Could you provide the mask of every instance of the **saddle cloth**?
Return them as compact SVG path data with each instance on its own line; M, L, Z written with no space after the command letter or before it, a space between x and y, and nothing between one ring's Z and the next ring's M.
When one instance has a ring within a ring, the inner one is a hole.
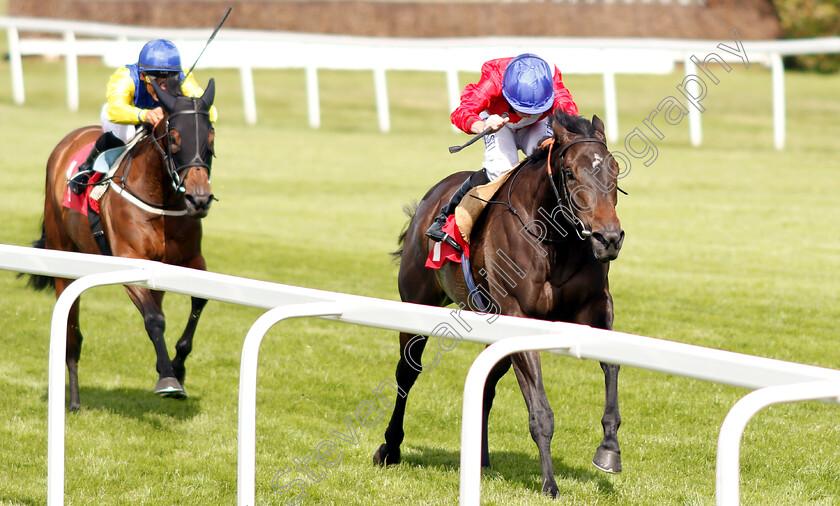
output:
M470 259L469 248L470 234L475 223L483 212L489 201L494 197L498 190L506 180L519 166L487 184L478 186L470 190L461 201L455 211L454 215L448 217L447 221L443 228L444 232L454 238L461 247L466 257ZM458 252L446 242L435 242L429 254L425 266L432 269L439 269L447 262L462 263L462 254Z
M99 206L98 202L89 198L91 192L94 187L93 185L87 186L81 195L73 194L68 185L65 189L62 206L71 209L73 209L87 216L89 208L98 213L99 211ZM68 180L79 171L79 167L84 163L95 143L91 142L80 149L71 159L68 164L66 171L66 176ZM102 178L102 174L98 172L94 172L89 178L88 183L94 183Z
M93 165L94 172L89 176L88 185L82 195L75 195L67 185L61 206L79 211L86 216L89 208L99 214L99 200L107 187L100 188L97 194L91 195L97 187L93 184L101 180L104 175L108 173L115 162L128 148L128 146L121 146L105 151L98 156ZM94 144L90 143L79 150L69 161L66 173L68 179L78 172L79 166L84 163Z

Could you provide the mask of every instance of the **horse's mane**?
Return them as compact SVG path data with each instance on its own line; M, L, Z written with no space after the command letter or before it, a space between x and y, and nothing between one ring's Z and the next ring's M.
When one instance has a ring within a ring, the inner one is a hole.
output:
M184 96L182 88L183 81L181 79L179 74L175 74L175 75L168 77L164 83L164 87L168 93L175 97Z
M595 137L595 128L591 121L582 116L577 116L569 114L564 111L556 111L551 120L552 125L557 124L569 132L586 137ZM547 155L548 150L544 148L537 148L528 159L536 161L543 160Z
M174 97L180 97L184 96L182 88L183 82L178 73L167 78L164 82L162 86L168 93ZM151 132L151 127L154 126L147 123L143 123L143 127L147 133Z

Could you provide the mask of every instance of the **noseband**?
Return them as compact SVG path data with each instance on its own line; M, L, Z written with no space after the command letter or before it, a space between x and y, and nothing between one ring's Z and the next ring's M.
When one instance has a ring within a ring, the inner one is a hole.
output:
M557 185L554 180L551 165L551 152L556 139L552 137L543 141L541 147L548 147L547 163L546 164L548 177L552 188L557 199L558 205L563 209L563 198L569 205L568 213L564 212L563 215L572 223L579 238L584 240L591 236L591 231L587 229L582 220L573 212L570 194L567 184L566 171L565 166L563 163L566 151L574 144L586 142L593 142L601 144L606 148L607 146L605 142L596 138L582 138L576 139L565 145L561 150L559 156L561 162L560 171L560 185L563 191L563 197L562 199Z

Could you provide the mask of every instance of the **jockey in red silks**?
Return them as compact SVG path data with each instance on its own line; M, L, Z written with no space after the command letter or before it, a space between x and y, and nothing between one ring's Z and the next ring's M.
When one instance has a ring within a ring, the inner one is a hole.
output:
M461 248L454 239L443 232L442 228L461 200L473 187L488 183L509 171L518 164L520 149L526 156L531 154L543 139L554 136L548 117L558 109L577 116L578 109L563 81L557 66L552 67L543 59L533 54L523 54L519 56L489 60L483 64L479 81L466 86L461 96L461 104L451 113L451 121L456 127L469 134L478 134L489 127L493 132L484 137L485 147L483 168L470 176L454 194L426 233L428 237L437 242L445 241L460 252ZM509 117L501 117L504 112Z
M156 39L146 43L140 52L138 62L124 66L116 70L110 79L107 88L107 101L101 111L100 119L104 133L96 142L87 159L69 182L70 189L77 195L82 193L91 174L94 161L101 152L123 145L134 137L136 126L146 122L154 125L163 118L164 113L151 85L151 79L155 79L160 86L166 89L166 80L177 75L181 83L181 90L184 96L193 97L202 97L203 91L192 75L185 76L182 69L180 54L177 48L170 40ZM211 106L209 113L211 122L215 122L217 118L216 106Z

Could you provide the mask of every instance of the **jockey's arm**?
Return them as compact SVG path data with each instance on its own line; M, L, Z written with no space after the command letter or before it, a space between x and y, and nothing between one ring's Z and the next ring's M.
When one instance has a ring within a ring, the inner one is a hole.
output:
M147 115L150 111L145 109L139 108L134 105L135 86L128 68L122 67L113 74L107 86L107 116L109 121L119 124L131 124L136 125L148 120ZM191 75L182 83L182 92L187 96L199 96L203 95L203 90ZM217 112L215 106L211 106L209 113L211 122L215 122L217 118ZM153 124L159 118L151 118Z
M135 125L139 124L143 121L145 114L145 110L139 108L134 105L135 86L128 68L122 67L115 72L110 79L107 88L107 117L109 121L119 124L131 124Z

